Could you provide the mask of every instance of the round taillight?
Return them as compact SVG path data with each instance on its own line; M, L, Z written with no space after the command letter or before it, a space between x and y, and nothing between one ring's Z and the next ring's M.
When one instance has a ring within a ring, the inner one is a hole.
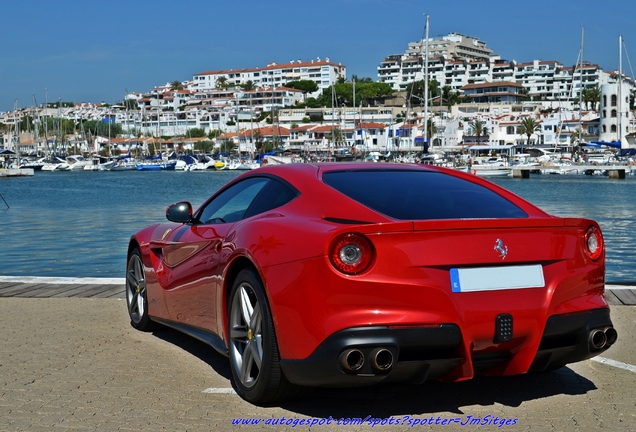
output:
M593 226L588 229L586 233L585 240L585 244L587 252L589 256L592 260L597 260L602 254L604 245L603 238L602 234L599 228Z
M374 249L370 240L366 237L360 234L354 233L346 233L335 238L330 247L329 256L330 261L337 270L348 275L354 275L359 274L368 269L372 262L374 257Z

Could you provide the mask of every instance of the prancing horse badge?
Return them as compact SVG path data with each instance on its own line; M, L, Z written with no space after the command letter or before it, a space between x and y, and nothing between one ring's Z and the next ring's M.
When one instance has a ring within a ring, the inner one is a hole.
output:
M504 245L503 241L501 239L497 239L494 248L494 250L498 252L499 253L502 260L505 259L508 253L508 247Z

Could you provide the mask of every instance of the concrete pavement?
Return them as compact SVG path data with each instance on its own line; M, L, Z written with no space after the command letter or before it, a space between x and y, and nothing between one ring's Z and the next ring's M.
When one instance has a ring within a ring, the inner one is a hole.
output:
M56 430L139 431L284 430L341 431L435 429L447 430L502 429L521 431L586 431L602 427L614 431L635 431L636 425L636 308L632 306L612 306L612 318L619 334L619 341L600 358L580 362L551 373L499 378L480 377L463 383L427 383L422 386L382 386L358 389L318 389L302 399L274 407L256 407L247 403L232 392L228 360L209 347L170 329L162 329L152 333L138 332L129 325L122 285L117 285L121 294L104 298L105 290L84 298L71 288L46 297L24 298L25 293L16 288L11 297L1 283L0 306L0 431L45 431ZM267 420L288 422L282 426L267 426ZM312 429L299 422L317 419ZM236 419L259 424L232 425ZM63 291L74 295L59 298ZM385 425L372 427L374 420ZM498 428L502 420L511 423ZM469 423L478 419L483 426ZM443 421L452 422L450 426L442 426Z

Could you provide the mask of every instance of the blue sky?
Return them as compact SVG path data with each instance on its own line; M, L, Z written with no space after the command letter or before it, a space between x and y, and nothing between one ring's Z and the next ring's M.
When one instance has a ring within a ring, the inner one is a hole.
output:
M0 11L0 39L3 43L0 61L0 111L12 110L16 101L19 107L31 106L45 101L100 102L114 103L123 99L126 90L142 92L167 82L190 80L195 73L213 70L265 66L268 62L286 63L292 60L329 59L347 66L347 74L377 79L376 68L387 55L403 53L409 43L422 39L426 13L430 16L430 37L456 32L479 38L505 59L523 62L538 59L559 61L566 65L575 65L581 42L581 29L585 27L584 58L608 71L618 69L618 36L622 33L627 50L623 55L623 70L632 76L628 59L636 61L636 2L632 0L613 2L560 0L523 2L456 0L433 1L395 0L323 0L319 1L265 0L23 0L4 2Z

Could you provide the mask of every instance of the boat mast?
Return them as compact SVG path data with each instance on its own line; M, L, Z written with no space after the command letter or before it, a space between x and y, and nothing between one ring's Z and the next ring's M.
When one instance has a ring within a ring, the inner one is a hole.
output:
M19 137L20 133L19 132L18 109L18 99L15 99L14 106L14 131L13 140L14 150L16 154L16 159L17 167L20 168L20 162L19 141Z
M45 94L44 117L44 128L45 150L45 157L48 159L52 159L52 153L50 150L48 139L48 91L49 90L45 89Z
M253 113L252 96L252 92L250 89L249 97L250 107L249 111L250 119L250 145L249 147L251 152L253 148L254 149L254 153L256 153L256 143L255 145L253 135L254 135L253 124ZM239 158L240 156L240 145L239 147ZM258 149L259 155L260 153L260 149ZM238 104L238 99L237 102Z
M37 103L36 99L35 94L32 94L33 106L33 132L34 146L36 158L39 157L38 141L39 137L39 123L40 125L39 113L37 107Z
M331 157L335 151L336 147L337 147L338 143L335 138L335 128L336 130L335 121L335 114L337 107L337 99L335 89L335 82L331 87L331 101L332 105L331 118L331 136L328 142L328 148L327 157ZM331 149L333 144L333 150Z
M579 146L582 142L583 133L582 126L582 97L584 89L583 82L583 75L584 43L584 27L582 27L581 46L580 52L579 67L580 84L579 97L579 103L578 101L579 109L579 121L578 128L579 138L578 136Z
M429 47L428 41L429 37L429 16L425 14L426 18L425 31L425 47L424 70L424 135L423 150L428 142L428 121L427 117L428 111L428 69Z
M623 79L622 74L622 35L619 34L619 62L618 85L618 122L617 127L618 137L617 141L619 142L620 148L622 148L622 138L623 134L622 127L622 114L623 116L622 108L623 104L622 97L622 83Z

